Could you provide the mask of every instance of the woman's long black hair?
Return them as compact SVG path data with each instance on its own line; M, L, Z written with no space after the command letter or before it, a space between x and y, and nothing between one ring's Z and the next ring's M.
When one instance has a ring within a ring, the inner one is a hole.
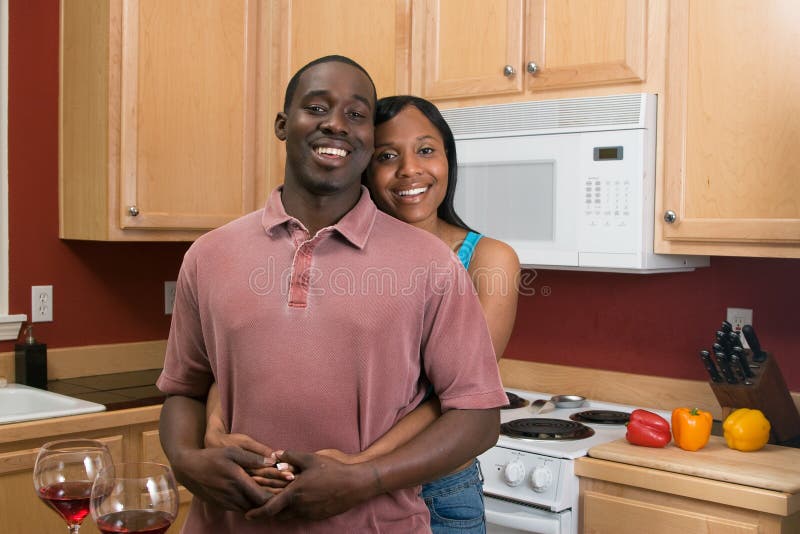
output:
M375 127L393 118L407 106L414 106L428 119L439 132L443 139L448 168L448 182L445 196L437 211L437 215L440 219L461 228L469 231L473 231L456 213L453 204L457 180L457 166L456 147L453 134L448 124L436 106L425 99L409 95L401 95L381 98L376 104Z

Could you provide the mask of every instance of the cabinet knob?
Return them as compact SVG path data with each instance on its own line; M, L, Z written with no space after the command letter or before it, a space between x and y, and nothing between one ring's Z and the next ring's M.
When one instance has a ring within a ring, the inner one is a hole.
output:
M135 206L130 206L128 207L128 211L129 215L134 217L139 215L139 209L134 205Z
M671 210L667 210L664 214L664 221L670 224L674 223L677 219L677 216L675 212Z
M503 70L503 73L505 77L511 77L515 75L516 71L512 65L506 65Z
M527 63L526 69L528 73L532 74L532 75L537 73L539 69L538 65L534 62L532 61Z

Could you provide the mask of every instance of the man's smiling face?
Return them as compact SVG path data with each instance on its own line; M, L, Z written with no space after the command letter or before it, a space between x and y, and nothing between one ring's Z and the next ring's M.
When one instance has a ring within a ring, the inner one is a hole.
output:
M292 100L285 113L279 113L275 125L276 136L286 142L287 157L286 168L286 181L293 180L311 193L326 195L359 186L362 173L370 161L374 147L374 135L373 116L375 104L373 85L367 76L357 68L343 62L331 61L312 66L301 75Z

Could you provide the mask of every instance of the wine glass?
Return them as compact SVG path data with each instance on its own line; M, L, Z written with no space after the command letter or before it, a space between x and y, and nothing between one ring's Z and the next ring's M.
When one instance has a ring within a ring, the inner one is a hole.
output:
M113 463L111 455L107 447L102 442L86 439L50 441L40 448L35 462L33 479L37 495L65 520L71 534L78 534L81 523L90 512L90 499L93 482L100 471Z
M118 464L105 468L99 473L91 492L91 512L99 530L104 534L130 533L164 534L176 518L179 500L175 478L170 468L166 465L150 462L133 462Z

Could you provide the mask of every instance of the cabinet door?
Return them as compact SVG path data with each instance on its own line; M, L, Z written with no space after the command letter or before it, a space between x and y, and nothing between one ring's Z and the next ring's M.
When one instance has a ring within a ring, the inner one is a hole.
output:
M255 208L254 199L257 0L122 0L121 96L119 154L120 190L119 222L121 228L154 229L210 229L221 225Z
M367 2L353 2L349 0L273 0L270 18L273 29L272 48L275 53L269 119L271 125L277 112L282 110L286 86L290 78L297 70L310 61L323 56L335 54L352 58L368 71L375 84L378 97L409 93L410 19L410 0L371 0ZM283 144L270 135L271 184L282 183L285 158Z
M441 99L463 97L522 93L525 72L521 72L523 64L523 0L415 0L413 7L413 42L412 46L413 78L413 93L429 99ZM506 67L514 71L503 72Z
M660 216L669 210L675 214L672 224L657 218L663 239L656 242L657 251L786 257L800 257L800 127L800 31L796 23L800 18L800 4L795 0L772 0L756 3L745 0L674 0L670 5L663 190Z
M525 63L528 90L539 90L581 86L644 81L645 77L647 30L647 0L528 0L526 39L527 44ZM532 63L536 65L535 72L530 73Z
M730 534L756 534L760 532L756 513L752 521L736 521L725 515L709 511L705 513L694 511L688 511L681 507L679 499L675 499L677 506L664 505L670 500L665 496L664 504L657 504L630 499L614 495L608 495L588 491L583 494L581 513L586 515L583 519L586 532L597 534L638 534L642 532L642 525L647 525L647 534L672 534L678 532L685 534L725 533ZM621 516L627 519L620 522Z
M408 0L373 0L355 3L350 0L278 0L273 13L273 24L278 29L276 45L280 55L279 60L281 70L275 88L282 108L284 90L290 77L301 67L312 60L326 55L337 54L351 58L364 67L373 79L379 97L392 95L408 91L408 55L410 35L410 8Z
M140 457L141 461L165 464L169 463L163 450L160 443L159 430L142 431L141 437L140 450ZM179 496L179 504L178 515L171 528L178 532L184 524L187 518L191 503L192 497L191 493L183 486L178 484Z

